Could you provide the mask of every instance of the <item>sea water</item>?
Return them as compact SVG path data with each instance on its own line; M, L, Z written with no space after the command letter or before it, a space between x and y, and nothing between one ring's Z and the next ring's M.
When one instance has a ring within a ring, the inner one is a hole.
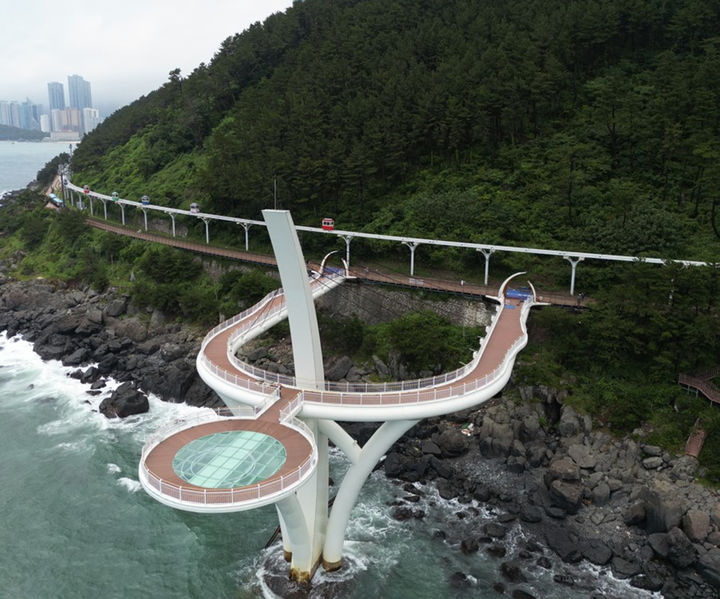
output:
M98 412L98 405L118 384L111 380L99 396L89 395L89 387L68 376L74 369L55 361L43 362L27 341L0 335L0 596L17 599L54 598L214 598L275 597L265 580L268 574L288 571L279 544L263 549L278 522L272 506L234 514L194 514L171 509L151 499L139 486L137 470L143 442L157 429L203 408L167 403L150 394L150 412L121 420L108 420ZM310 597L390 598L497 597L491 585L502 579L498 571L501 561L480 552L468 556L433 535L434 530L445 528L463 506L441 498L428 486L420 503L412 506L426 511L424 519L402 522L391 519L389 503L407 494L378 471L370 477L351 516L345 548L345 569L329 574L318 570ZM537 597L560 598L575 596L584 591L553 584L553 572L566 572L567 566L556 563L552 570L523 565L528 581L519 586ZM571 567L578 583L603 590L607 597L650 597L598 569ZM510 529L507 560L513 559L526 540L523 531L516 524ZM331 477L339 481L349 465L337 451L331 452ZM454 589L448 581L456 570L470 575L468 590ZM479 517L488 516L478 504Z
M70 145L66 142L24 142L0 141L0 198L5 192L23 188L36 178L37 173L52 159L63 152L70 152Z

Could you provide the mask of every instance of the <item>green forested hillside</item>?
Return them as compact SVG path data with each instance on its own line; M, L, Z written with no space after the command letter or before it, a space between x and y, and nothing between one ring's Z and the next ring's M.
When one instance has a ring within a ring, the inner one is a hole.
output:
M716 199L720 174L718 125L720 113L720 2L694 0L604 1L493 0L307 0L223 42L213 60L185 77L175 70L162 88L119 111L86 137L72 161L79 180L132 197L147 192L156 202L182 206L198 200L209 210L255 218L272 201L272 179L276 175L281 206L292 210L297 221L316 222L319 216L332 215L344 226L471 240L716 259L720 254L720 226Z
M166 85L114 114L83 140L72 160L75 182L134 199L147 192L154 203L185 207L195 200L207 211L259 219L261 208L273 206L273 178L277 179L279 207L291 209L296 222L318 225L322 216L334 216L340 228L481 242L720 262L720 0L306 0L223 42L213 60L186 76L173 70ZM679 447L698 414L711 433L705 460L720 478L720 428L718 414L677 394L677 374L720 363L719 269L585 262L579 268L578 286L596 299L592 309L580 315L547 308L534 314L530 323L533 341L516 373L519 380L570 388L571 397L612 429L625 432L649 422L659 443ZM566 286L569 273L567 262L498 252L492 258L495 277L523 268L543 287ZM470 276L483 270L480 254L420 247L420 262L453 267ZM393 252L406 261L407 248L370 248L354 241L354 254ZM223 228L217 224L214 239L222 238Z

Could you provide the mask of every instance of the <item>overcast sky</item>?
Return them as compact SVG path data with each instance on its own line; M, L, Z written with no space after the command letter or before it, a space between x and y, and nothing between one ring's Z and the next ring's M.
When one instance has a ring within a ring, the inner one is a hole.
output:
M24 101L27 96L34 103L48 105L47 83L54 80L63 83L67 102L67 75L77 74L90 82L94 104L122 106L158 87L167 80L169 71L179 67L185 77L202 62L208 63L225 39L276 12L281 12L292 5L292 0L62 0L16 0L2 3L0 18L0 100Z

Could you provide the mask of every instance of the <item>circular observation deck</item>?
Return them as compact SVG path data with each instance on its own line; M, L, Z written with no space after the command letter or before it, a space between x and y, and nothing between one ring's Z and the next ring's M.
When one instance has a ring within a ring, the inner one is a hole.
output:
M174 508L203 513L241 511L272 503L293 492L313 473L317 463L317 451L310 432L301 428L303 424L296 421L298 426L243 418L220 418L184 427L158 435L146 444L139 467L140 482L148 493L157 500Z

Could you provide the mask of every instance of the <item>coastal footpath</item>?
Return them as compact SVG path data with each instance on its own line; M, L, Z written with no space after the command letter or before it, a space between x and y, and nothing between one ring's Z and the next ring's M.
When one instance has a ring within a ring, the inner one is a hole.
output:
M436 539L468 555L481 551L497 558L499 577L495 590L514 597L533 597L522 585L526 571L550 566L548 548L567 564L589 563L610 568L615 577L628 579L631 586L658 592L667 598L720 596L720 497L717 491L693 483L698 464L693 457L670 455L655 446L644 444L640 430L632 438L616 439L601 430L594 430L590 416L577 414L566 402L566 392L540 387L515 387L511 384L504 394L479 409L421 422L399 441L383 462L386 475L397 482L398 496L389 507L394 518L412 523L426 516L418 506L432 487L444 500L456 500L459 507L435 533ZM89 392L100 392L108 376L124 383L99 408L108 418L147 411L145 393L151 392L168 401L213 407L222 405L218 397L200 380L195 369L195 356L205 331L167 321L161 312L138 310L126 296L40 280L14 281L8 274L14 267L12 259L0 264L0 330L23 335L43 359L55 359L79 369L72 374L92 386ZM372 375L400 375L402 364L354 365L346 356L328 362L328 375L340 380L362 380ZM289 372L292 368L290 347L280 342L274 346L247 346L245 358L265 368ZM508 530L518 524L529 538L518 559L505 560ZM462 572L454 572L451 581L459 588L472 586L471 578ZM361 443L373 432L371 425L351 424ZM557 573L554 582L571 587L577 584L572 575ZM490 511L490 522L475 505ZM489 480L486 468L494 470Z

